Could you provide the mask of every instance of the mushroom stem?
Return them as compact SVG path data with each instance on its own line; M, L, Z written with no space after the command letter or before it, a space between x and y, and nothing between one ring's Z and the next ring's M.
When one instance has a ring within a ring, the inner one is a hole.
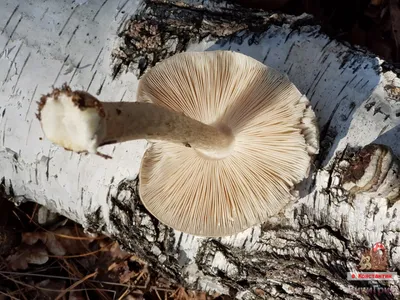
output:
M151 103L133 102L122 102L118 103L112 102L103 102L102 105L106 115L105 119L106 133L100 145L139 139L158 140L167 141L184 145L203 152L214 152L223 151L229 149L233 141L233 136L231 131L228 127L207 125L203 123L179 113Z
M47 138L53 142L67 149L78 152L85 151L96 153L99 146L139 139L166 141L181 144L187 147L191 147L212 158L221 158L228 154L234 139L231 131L228 127L221 125L216 126L208 125L186 116L182 113L176 112L152 103L142 102L101 102L89 93L81 91L73 91L66 85L59 89L54 89L52 93L42 97L39 106L39 112L38 117L41 122L42 128Z

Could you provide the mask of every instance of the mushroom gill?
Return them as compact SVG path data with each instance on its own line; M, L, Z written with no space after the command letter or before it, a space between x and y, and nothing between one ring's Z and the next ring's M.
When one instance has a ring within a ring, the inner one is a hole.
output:
M97 147L109 143L115 143L136 139L149 139L151 143L143 158L139 178L139 193L143 203L150 213L165 224L177 230L196 235L207 236L225 236L234 234L261 223L277 213L289 202L294 186L308 176L311 160L319 150L318 131L314 113L307 99L285 75L243 54L227 51L180 53L158 64L145 74L140 81L137 93L137 102L116 103L95 101L97 107L102 107L97 118L82 118L82 110L93 112L85 103L91 103L92 96L83 92L73 92L66 86L57 96L69 94L69 98L77 97L81 99L80 106L75 105L76 114L71 110L58 112L58 128L68 128L68 142L52 138L47 129L51 124L43 124L54 112L46 108L51 101L58 101L53 93L44 97L40 110L42 128L49 139L61 146L75 144L69 140L76 140L71 122L78 124L89 122L96 124L84 127L91 129L79 143L79 150L85 145L92 145L85 150L97 153Z

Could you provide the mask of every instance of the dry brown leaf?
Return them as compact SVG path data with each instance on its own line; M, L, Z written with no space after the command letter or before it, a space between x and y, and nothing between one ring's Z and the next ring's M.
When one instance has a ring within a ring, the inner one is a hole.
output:
M68 254L81 254L87 252L89 244L95 239L86 236L81 229L77 229L73 228L64 227L58 229L53 232L31 232L22 234L22 241L27 244L30 245L36 244L39 240L45 244L47 248L52 254L61 256Z
M131 278L135 276L137 273L133 271L131 271L126 260L122 262L117 263L115 262L113 263L109 266L108 271L113 273L114 277L110 274L113 278L117 277L119 282L121 283L125 283L129 282Z
M265 296L265 291L259 288L256 288L254 291L256 294L257 295L261 297Z
M131 256L132 255L122 249L121 251L120 245L116 242L109 245L109 242L104 240L99 242L100 247L103 249L102 251L107 253L112 259L125 259Z
M23 245L18 248L16 253L12 255L8 256L6 260L10 269L14 270L24 270L28 268L28 264L32 264L41 265L47 262L49 258L47 251L43 245L37 245L31 246Z

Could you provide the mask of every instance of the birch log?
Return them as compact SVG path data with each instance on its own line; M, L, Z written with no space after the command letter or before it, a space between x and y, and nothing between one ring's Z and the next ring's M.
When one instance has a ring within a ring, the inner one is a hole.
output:
M63 1L3 0L0 5L0 176L2 183L17 202L28 200L37 202L80 223L89 230L103 232L116 238L126 248L145 258L153 269L169 279L190 288L203 289L231 295L239 299L365 299L362 288L380 287L377 291L389 299L400 295L399 281L375 282L346 280L346 272L354 270L359 263L362 251L381 241L387 249L389 271L398 272L400 267L399 173L400 137L400 85L399 72L367 51L340 43L323 34L308 15L296 17L249 10L222 1L170 0L149 0L144 3L134 0L67 0ZM299 199L289 204L281 214L258 226L232 237L208 239L186 235L166 227L146 212L137 195L136 181L141 158L146 148L146 141L134 141L114 146L104 146L101 152L113 156L112 160L75 154L53 146L44 138L35 114L40 95L65 82L75 89L86 90L107 101L134 101L138 81L143 73L157 62L181 51L206 51L226 48L244 53L285 73L311 101L319 120L322 150L315 164L312 177L300 187Z

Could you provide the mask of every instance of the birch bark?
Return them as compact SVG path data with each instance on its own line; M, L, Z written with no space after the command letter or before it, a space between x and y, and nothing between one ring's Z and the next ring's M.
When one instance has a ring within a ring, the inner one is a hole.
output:
M170 279L189 287L216 291L245 299L258 297L280 299L365 299L357 288L373 286L374 282L348 282L345 273L356 269L363 251L380 241L386 246L390 271L398 272L400 267L400 221L398 215L399 181L400 162L395 156L400 154L400 85L399 72L370 53L338 42L323 34L309 16L294 17L244 9L223 1L168 1L149 0L144 3L135 0L63 1L3 0L0 7L0 177L8 193L12 193L16 202L30 200L39 203L76 221L91 230L99 230L115 237L126 248L144 257L154 269ZM277 217L233 237L217 239L207 239L190 236L165 227L145 211L137 196L136 179L141 159L146 147L146 141L134 141L115 146L106 146L101 150L115 159L108 160L95 156L84 156L64 151L45 140L36 117L36 101L53 86L67 82L75 89L86 90L107 101L134 101L138 80L145 70L161 60L180 51L206 51L226 48L247 54L285 73L311 101L318 117L321 133L321 152L316 161L312 178L300 187L300 199L292 203ZM394 297L400 294L399 281L391 281L385 286L379 286L383 292L391 291ZM370 178L377 179L374 186L365 186L365 181ZM350 182L360 178L357 189ZM364 148L371 143L386 145Z

